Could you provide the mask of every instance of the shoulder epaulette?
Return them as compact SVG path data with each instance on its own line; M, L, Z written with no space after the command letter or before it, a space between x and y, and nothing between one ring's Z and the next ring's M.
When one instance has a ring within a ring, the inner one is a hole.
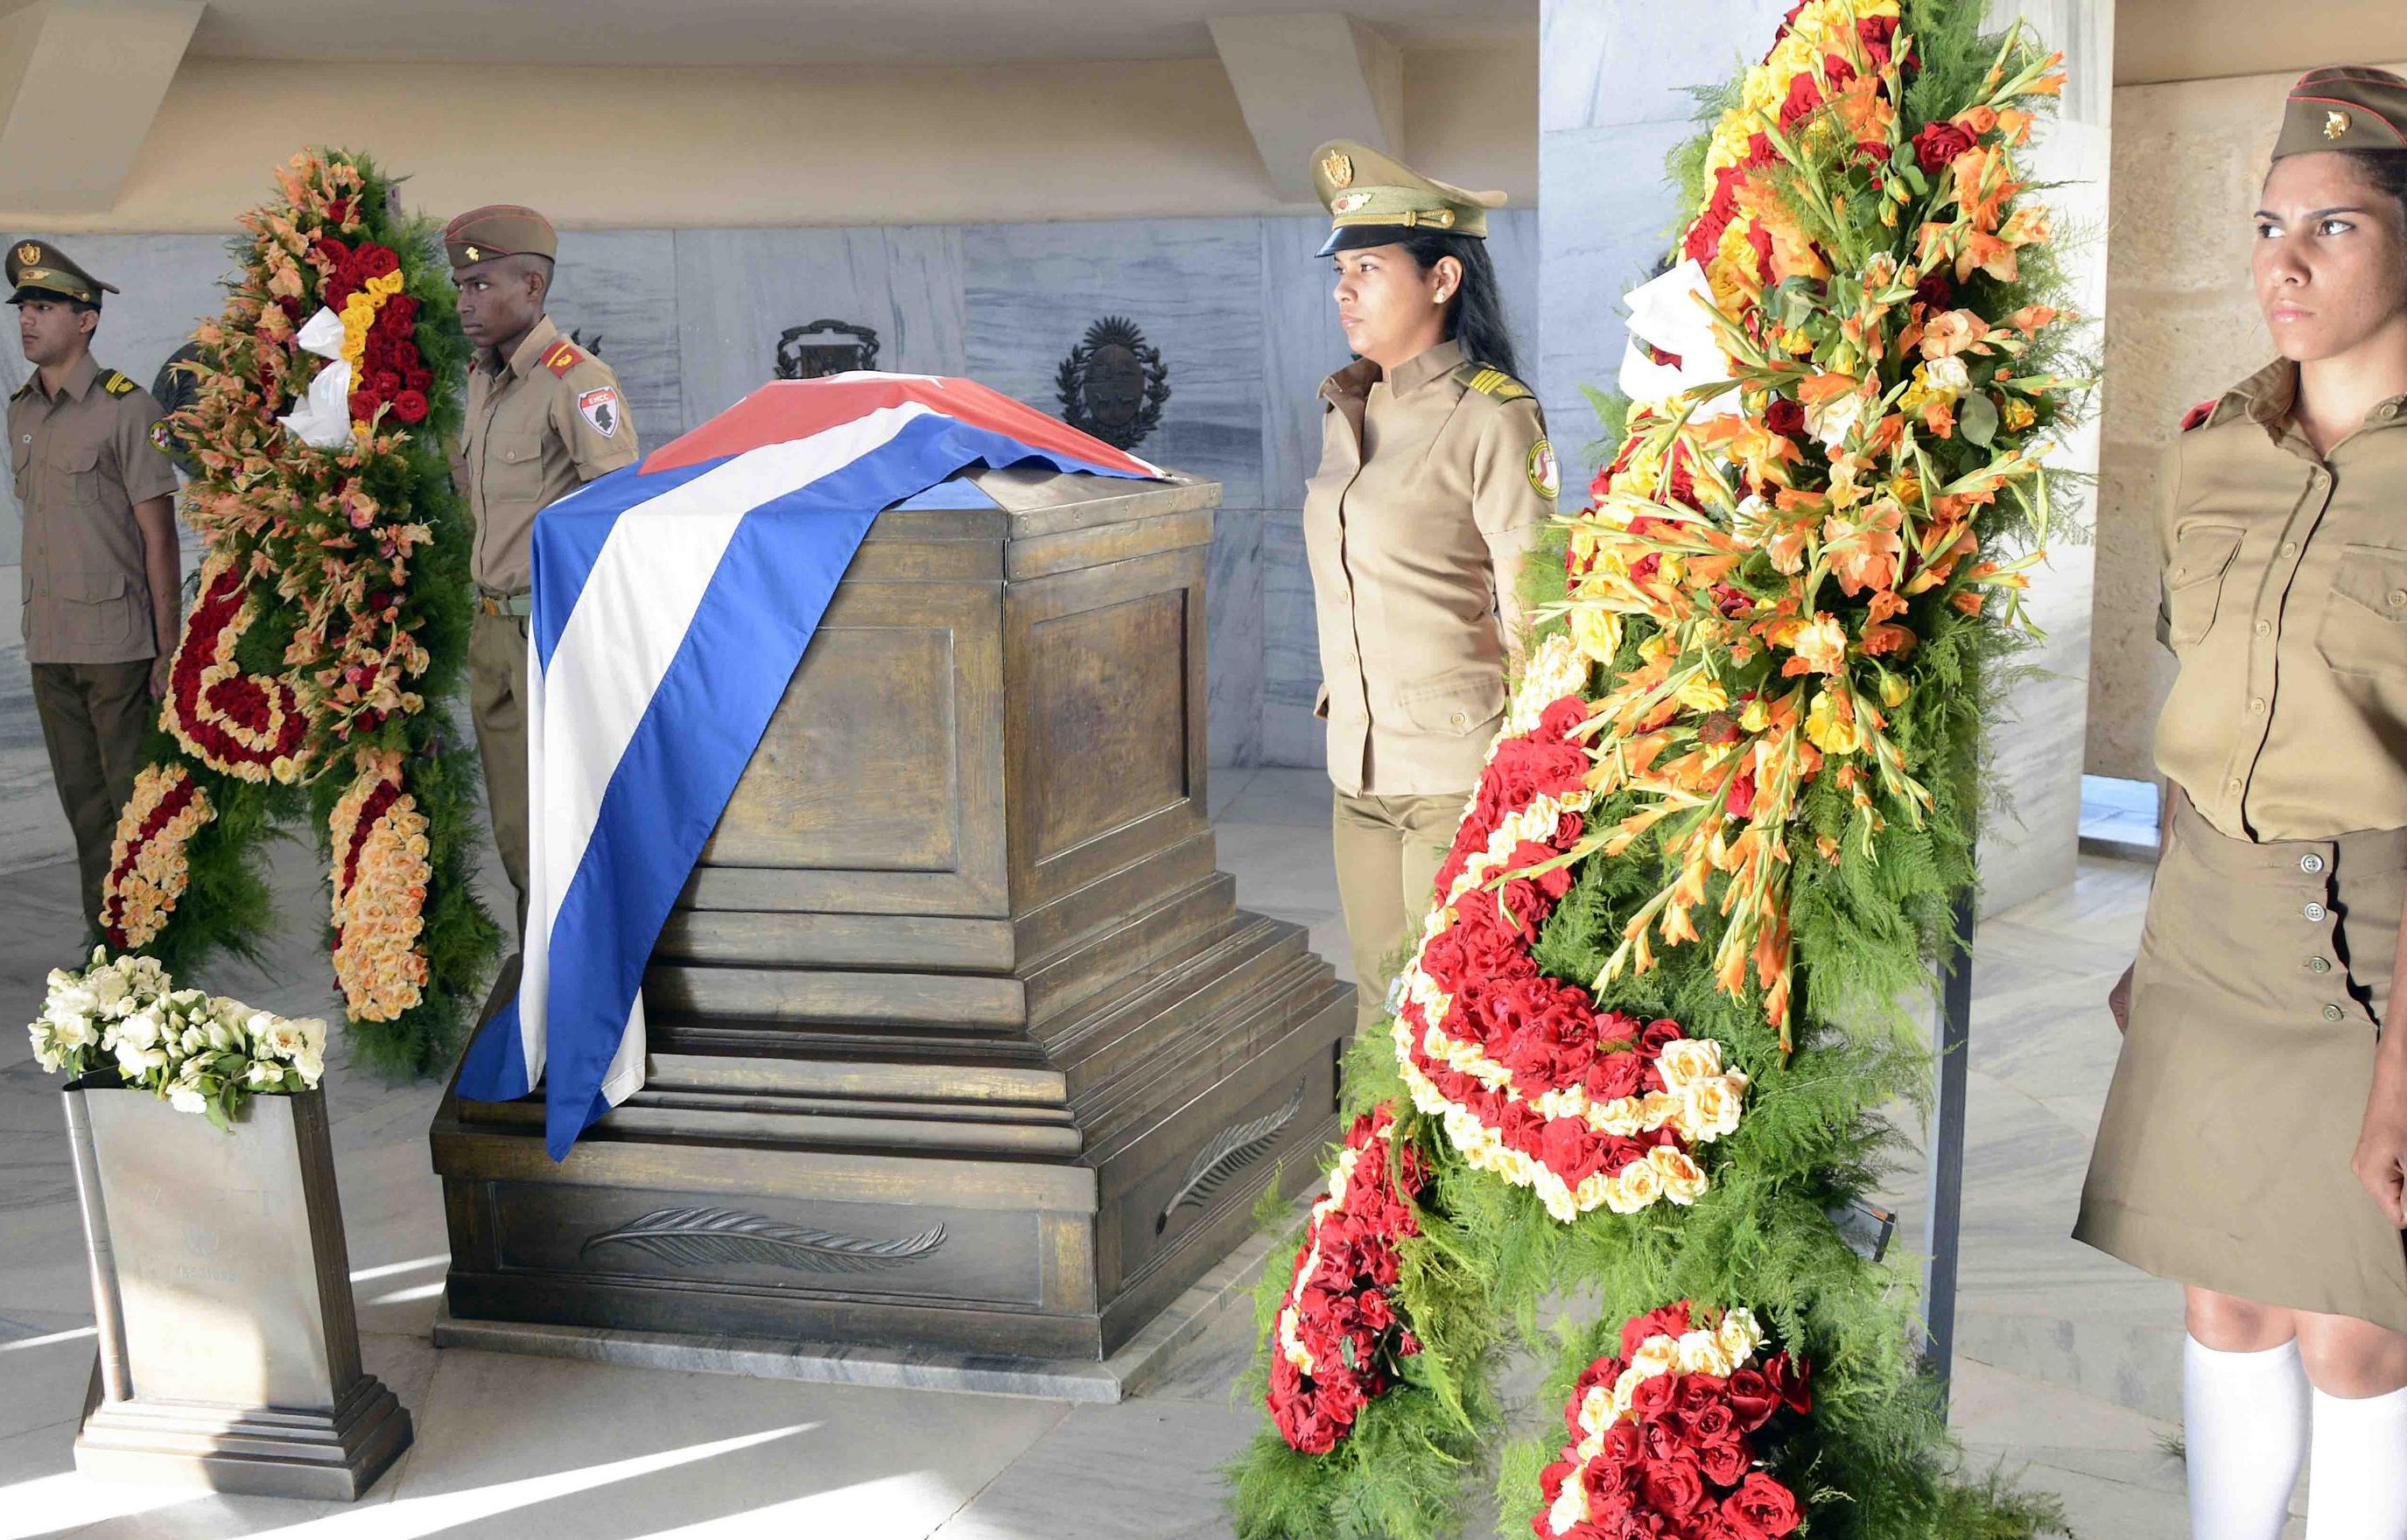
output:
M2210 400L2197 404L2185 413L2180 422L2180 431L2186 432L2205 425L2211 418L2220 400Z
M563 376L582 361L585 354L565 339L555 341L538 360L539 366L547 369L557 377Z
M1488 395L1502 402L1532 397L1534 393L1511 374L1488 365L1467 361L1452 371L1452 377L1467 389Z
M98 382L106 394L114 397L129 394L137 389L136 382L112 368L102 372Z

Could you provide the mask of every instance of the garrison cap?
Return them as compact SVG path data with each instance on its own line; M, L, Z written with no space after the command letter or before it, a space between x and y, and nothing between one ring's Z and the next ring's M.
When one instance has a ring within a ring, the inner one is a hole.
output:
M39 239L28 238L11 243L5 259L5 274L13 291L9 304L22 304L29 294L63 298L100 307L102 292L118 293L117 287L93 277L55 247Z
M551 223L537 211L517 205L493 205L474 209L454 218L445 229L444 239L449 261L455 269L499 257L520 254L555 258L558 238Z
M1332 232L1316 256L1398 242L1415 230L1436 230L1484 239L1488 210L1505 204L1503 192L1471 191L1421 176L1393 158L1352 141L1327 142L1313 153L1312 175L1316 193L1332 217Z
M2272 159L2322 150L2407 150L2407 79L2385 70L2369 66L2347 65L2316 69L2302 76L2290 91Z

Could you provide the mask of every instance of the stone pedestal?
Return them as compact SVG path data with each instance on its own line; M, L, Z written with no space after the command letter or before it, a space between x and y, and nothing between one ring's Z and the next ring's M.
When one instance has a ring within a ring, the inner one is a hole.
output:
M1206 807L1205 565L1217 485L1137 483L1040 472L979 472L958 500L998 506L895 508L881 515L852 565L659 943L644 985L650 1033L646 1088L600 1122L560 1166L545 1157L539 1104L444 1101L431 1132L453 1245L447 1302L453 1319L925 1349L1032 1360L1104 1359L1237 1244L1275 1168L1289 1192L1307 1184L1334 1129L1335 1056L1352 1023L1353 999L1295 925L1239 911L1215 857Z
M99 1352L74 1453L78 1469L101 1477L192 1486L220 1491L351 1501L366 1491L411 1442L411 1420L388 1389L363 1370L322 1093L252 1097L230 1133L145 1091L120 1088L109 1076L88 1076L64 1094L91 1259Z

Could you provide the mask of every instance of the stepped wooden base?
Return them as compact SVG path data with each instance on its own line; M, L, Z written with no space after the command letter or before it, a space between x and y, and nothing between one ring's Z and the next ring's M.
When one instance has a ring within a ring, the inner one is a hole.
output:
M1287 1195L1311 1183L1335 1130L1336 1052L1352 1024L1352 995L1305 946L1301 928L1239 911L1124 989L1091 1001L1057 1037L1078 1046L1051 1067L1023 1041L1018 1073L973 1059L947 1067L920 1058L794 1058L702 1049L716 1040L767 1038L775 1027L717 1020L667 1026L646 1089L609 1115L557 1166L545 1155L539 1105L447 1101L433 1130L435 1165L445 1178L454 1250L447 1298L454 1318L780 1340L937 1349L1032 1360L1104 1359L1246 1237L1253 1205L1275 1178Z

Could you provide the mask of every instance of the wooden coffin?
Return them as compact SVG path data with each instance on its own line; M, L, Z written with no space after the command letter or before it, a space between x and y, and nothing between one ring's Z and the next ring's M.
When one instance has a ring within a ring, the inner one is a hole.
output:
M650 1030L646 1086L555 1166L543 1151L540 1104L445 1101L431 1133L452 1237L448 1306L455 1318L951 1349L1043 1358L1104 1357L1237 1244L1275 1168L1292 1191L1309 1180L1334 1129L1335 1058L1353 1019L1352 997L1295 926L1236 910L1231 878L1216 870L1206 800L1205 570L1218 486L1012 471L964 476L995 507L890 509L873 525L661 939L644 986Z

